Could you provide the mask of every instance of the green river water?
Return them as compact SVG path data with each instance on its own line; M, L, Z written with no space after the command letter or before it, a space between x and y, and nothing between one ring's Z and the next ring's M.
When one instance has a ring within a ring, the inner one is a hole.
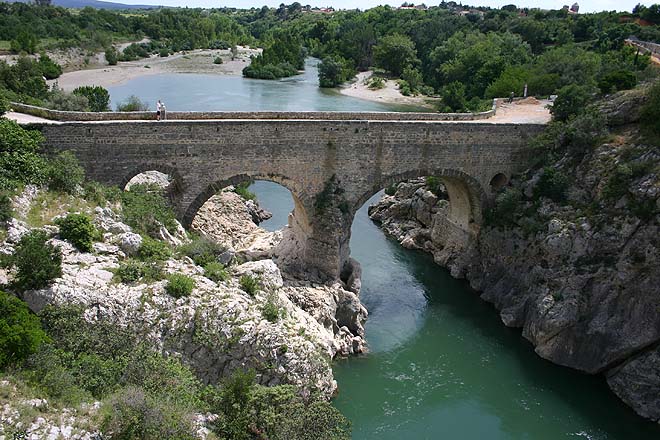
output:
M505 328L493 307L483 301L464 281L452 279L447 271L439 267L425 254L404 249L386 236L367 218L366 207L376 200L377 195L358 212L354 222L351 243L352 256L362 263L363 273L361 299L371 314L365 328L371 352L362 357L336 361L333 368L341 390L334 404L353 422L353 436L355 440L425 439L660 439L660 426L645 421L637 416L608 390L603 378L588 376L549 363L536 356L531 345L521 337L520 330ZM272 82L206 75L159 75L140 78L110 89L113 103L133 94L150 102L160 98L173 110L385 110L391 108L317 89L315 69L310 64L306 74L286 81ZM274 218L261 225L271 230L283 227L293 204L288 190L270 182L256 182L252 187L263 207L274 213Z

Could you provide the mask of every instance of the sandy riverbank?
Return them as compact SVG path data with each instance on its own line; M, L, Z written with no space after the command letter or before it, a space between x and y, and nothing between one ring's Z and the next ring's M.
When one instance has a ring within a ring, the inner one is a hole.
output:
M49 81L50 85L57 82L58 86L66 91L70 91L79 86L86 85L96 85L106 87L116 86L137 77L166 73L196 73L211 74L240 75L243 68L250 63L250 56L260 53L261 49L244 48L239 46L238 56L232 61L230 50L200 50L178 53L164 58L156 56L131 62L121 62L115 66L111 66L67 72L60 76L57 80ZM214 59L219 56L223 59L223 64L213 64Z
M348 96L386 104L395 104L415 106L420 107L433 108L432 99L424 96L405 96L400 93L396 80L386 80L384 89L372 90L368 88L367 81L372 75L373 71L359 72L353 82L340 88L340 93Z

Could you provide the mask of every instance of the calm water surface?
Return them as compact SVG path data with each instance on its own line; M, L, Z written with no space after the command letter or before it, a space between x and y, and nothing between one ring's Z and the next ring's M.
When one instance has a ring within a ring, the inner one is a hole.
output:
M519 330L506 328L499 319L497 312L462 281L451 278L447 271L437 266L427 255L405 249L386 237L367 217L366 207L377 200L378 194L357 213L353 226L351 244L352 255L362 263L363 271L361 299L371 313L366 328L371 353L367 356L336 362L334 368L341 391L334 404L353 422L353 436L355 440L442 439L660 439L660 427L636 416L610 392L601 378L591 377L546 362L534 354L532 346L521 337ZM260 181L250 187L258 196L262 206L274 213L273 218L262 225L272 231L285 225L293 204L289 191L276 184Z
M166 105L169 111L266 111L402 111L421 110L407 106L385 105L342 95L333 89L322 89L318 87L318 71L316 67L318 60L309 58L306 62L306 68L303 74L277 81L246 79L239 76L200 74L160 74L136 78L118 86L108 88L111 98L111 107L116 109L116 104L134 94L154 110L157 100L161 99Z

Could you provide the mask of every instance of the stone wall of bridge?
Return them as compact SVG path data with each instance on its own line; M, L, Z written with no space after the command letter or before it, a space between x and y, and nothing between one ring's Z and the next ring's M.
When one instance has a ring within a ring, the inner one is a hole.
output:
M436 175L446 183L452 208L451 221L471 236L478 234L482 207L492 195L490 182L498 173L508 176L525 166L528 140L544 127L539 125L498 124L416 121L215 120L211 121L123 122L46 124L40 127L46 137L46 148L51 151L70 150L79 158L90 178L104 183L123 186L135 175L148 170L157 170L170 174L174 179L172 199L177 215L185 223L189 225L200 206L221 188L250 178L274 181L292 190L296 206L282 248L281 263L291 271L322 279L337 279L349 256L350 228L355 212L373 194L392 183L419 176Z

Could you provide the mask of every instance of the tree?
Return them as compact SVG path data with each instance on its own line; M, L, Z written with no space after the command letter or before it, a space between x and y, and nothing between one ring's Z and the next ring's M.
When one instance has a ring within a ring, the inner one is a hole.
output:
M116 65L118 61L119 56L116 49L112 46L111 46L106 49L105 54L106 61L107 61L109 65Z
M38 317L30 312L26 303L10 294L0 291L0 370L12 363L19 362L23 360L36 351L40 344L48 340L48 338L42 329L40 321Z
M644 129L649 135L649 138L654 139L660 139L660 82L656 82L648 92L648 100L642 109L641 116L641 122Z
M562 121L566 121L573 116L577 115L592 99L591 89L589 87L575 84L570 84L570 85L563 87L558 91L558 95L553 104L550 110L555 120Z
M56 248L51 244L47 243L48 237L45 231L38 230L33 230L22 237L16 246L14 254L8 257L5 265L16 267L16 274L13 285L20 290L26 290L41 289L47 286L55 279L62 275L62 256L60 250Z
M22 30L15 39L11 41L10 46L10 50L14 53L18 53L25 52L31 54L35 53L38 44L38 40L36 36L28 31Z
M349 68L345 59L338 57L325 57L318 66L320 87L335 87L341 84L350 78L353 74L352 69Z
M49 57L44 53L39 56L38 65L44 77L49 80L55 79L59 77L62 73L62 69L60 65L56 63Z
M465 86L461 83L456 81L449 84L443 88L441 96L442 96L442 104L445 106L439 110L449 112L463 112L467 106L465 91Z
M419 63L414 43L409 37L399 34L392 34L382 38L374 48L374 63L379 67L381 67L398 77L403 73L403 71L407 66Z
M80 86L73 90L73 95L83 96L87 98L89 107L92 112L104 112L110 110L109 106L110 96L108 91L104 88L100 86Z

